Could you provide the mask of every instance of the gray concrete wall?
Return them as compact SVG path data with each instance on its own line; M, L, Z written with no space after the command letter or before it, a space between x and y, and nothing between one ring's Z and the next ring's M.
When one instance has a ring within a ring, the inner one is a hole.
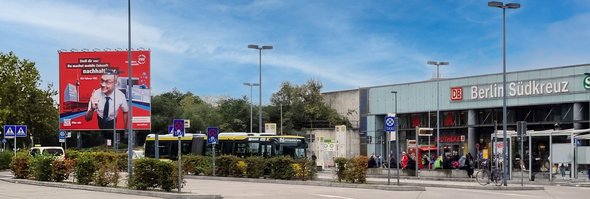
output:
M324 102L330 107L336 110L338 114L346 117L352 124L352 128L358 128L359 120L359 89L349 90L343 91L322 93L322 97L324 98Z

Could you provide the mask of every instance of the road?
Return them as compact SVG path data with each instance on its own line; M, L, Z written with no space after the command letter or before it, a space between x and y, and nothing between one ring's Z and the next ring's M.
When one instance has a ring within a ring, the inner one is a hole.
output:
M32 198L53 199L64 199L68 198L85 199L103 199L107 198L112 199L144 199L149 197L110 193L98 192L79 190L59 188L48 187L31 185L11 183L2 181L0 181L0 198L13 199L28 199Z
M590 194L590 188L572 187L546 186L544 191L508 191L486 190L457 189L441 188L426 188L426 191L402 191L396 192L379 190L329 187L279 184L253 183L210 180L187 179L187 184L184 190L202 194L220 194L225 198L242 198L249 199L272 198L295 199L368 199L391 198L402 199L407 198L418 199L464 198L491 199L520 199L524 198L539 199L562 199L587 198Z
M225 181L215 180L186 179L187 183L183 191L202 194L221 194L224 198L257 199L267 198L290 199L370 199L390 198L403 199L407 198L418 199L462 198L477 199L520 199L524 198L537 199L564 199L587 198L590 194L590 188L574 187L546 186L545 190L537 191L506 191L484 190L439 188L426 188L426 191L398 191L400 192L366 189L345 188L314 186L258 183ZM11 183L0 181L0 198L34 198L55 199L74 198L95 199L102 198L123 199L148 198L143 196L138 196L58 188L19 184Z

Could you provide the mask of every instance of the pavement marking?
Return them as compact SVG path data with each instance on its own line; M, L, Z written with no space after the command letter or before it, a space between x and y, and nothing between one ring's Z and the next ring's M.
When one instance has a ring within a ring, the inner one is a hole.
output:
M312 194L312 195L324 197L331 198L347 199L353 199L355 198L345 197L332 195L316 194Z
M541 196L535 196L519 194L509 193L500 192L490 191L472 190L466 189L461 191L470 192L475 192L479 193L494 194L500 195L513 196L522 197L539 198L545 198Z

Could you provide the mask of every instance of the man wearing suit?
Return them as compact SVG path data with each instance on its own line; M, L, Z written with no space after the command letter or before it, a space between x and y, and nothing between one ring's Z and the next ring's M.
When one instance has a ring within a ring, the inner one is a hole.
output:
M95 111L98 119L98 125L100 129L114 129L114 122L117 116L119 109L122 109L123 113L124 126L127 126L128 118L128 112L129 108L126 99L125 94L118 89L116 89L117 77L116 73L111 71L107 71L101 76L100 83L100 88L93 91L88 107L88 109L85 115L85 120L88 121L92 120Z

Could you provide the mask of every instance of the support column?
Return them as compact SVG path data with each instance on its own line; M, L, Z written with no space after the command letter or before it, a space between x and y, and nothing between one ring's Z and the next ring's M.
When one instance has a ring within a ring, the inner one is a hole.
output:
M582 123L579 121L583 120L583 109L582 111L583 106L582 103L577 102L579 103L573 103L573 115L574 125L574 129L582 129L583 127Z
M366 117L367 119L367 136L371 136L372 138L372 142L367 144L367 156L369 157L374 153L376 153L376 134L375 117L374 115L370 115Z
M468 145L468 150L472 155L473 157L477 157L478 153L477 152L477 148L476 150L475 145L477 141L476 137L476 133L474 125L476 124L476 111L472 109L473 110L468 110L468 122L467 120L468 128L468 133L467 137Z

